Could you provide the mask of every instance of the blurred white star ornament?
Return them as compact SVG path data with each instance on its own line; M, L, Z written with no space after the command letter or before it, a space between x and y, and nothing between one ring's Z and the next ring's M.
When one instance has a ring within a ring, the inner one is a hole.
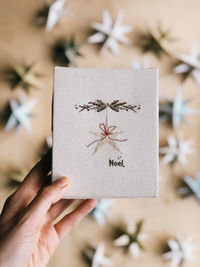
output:
M102 43L102 49L100 50L110 49L110 50L113 54L117 54L118 52L118 43L120 42L126 44L130 43L129 42L128 38L124 35L128 33L132 30L132 27L127 25L122 26L121 24L123 16L122 12L119 13L116 18L115 21L113 21L108 10L104 10L103 13L102 18L103 16L103 21L102 23L92 22L91 25L92 28L97 31L97 32L88 38L88 42L91 43Z
M31 110L35 104L36 103L36 99L32 99L26 102L25 103L25 98L24 94L20 94L18 100L12 99L9 101L10 109L10 115L5 127L5 131L9 131L14 128L16 128L16 133L17 131L18 133L22 126L29 132L33 131L30 123L28 119L34 116L31 112Z
M9 67L9 68L5 73L6 80L10 83L11 88L13 89L20 86L21 87L28 93L31 87L40 88L41 86L41 84L38 79L41 75L34 70L34 64L30 64L22 63L20 64L15 64Z
M161 25L158 25L158 27L152 30L147 30L147 31L142 33L142 32L138 34L138 36L136 44L142 51L144 53L148 52L152 52L155 56L156 55L160 60L163 55L169 55L168 50L167 52L167 47L170 42L174 40L174 39L175 38L171 37L171 32L170 30L166 30L166 31L161 28Z
M87 259L91 264L90 266L93 267L99 267L108 266L112 266L112 261L108 258L106 257L104 253L105 253L105 245L103 242L99 244L96 250L92 249L93 248L88 248L88 249L84 251L84 254Z
M160 122L165 122L167 121L172 123L172 125L173 129L177 129L180 126L181 122L187 122L185 118L186 115L190 115L199 114L199 111L189 107L188 104L191 100L191 99L187 98L189 99L182 100L181 94L180 90L177 90L175 96L174 100L169 100L167 97L163 98L163 103L160 104L159 109L159 114Z
M110 210L109 210L113 203L113 201L108 199L100 199L97 204L95 208L91 211L90 215L97 221L100 226L104 226L105 222L105 217L109 217L111 214Z
M48 136L48 138L47 136L42 147L40 153L41 156L45 155L48 151L52 148L53 142L52 136Z
M147 238L147 234L141 232L143 222L142 221L138 223L134 222L133 222L127 226L125 230L122 228L121 228L117 231L121 232L121 233L118 238L113 241L113 244L118 247L123 247L129 250L129 251L134 258L138 258L143 247L141 243Z
M146 58L144 58L140 61L139 61L135 59L132 61L132 68L135 69L144 69L148 68L148 66L149 60Z
M81 56L81 54L79 52L80 45L76 45L73 39L69 40L68 40L61 38L62 39L58 39L54 44L52 48L52 58L54 62L54 63L59 64L66 66L73 65L71 66L77 67L76 58L77 56Z
M45 141L46 145L48 149L52 148L53 143L52 136L48 136Z
M164 158L163 156L162 161L164 164L175 163L173 162L177 161L182 165L184 166L188 164L187 163L186 155L192 154L194 153L194 149L191 147L194 142L193 138L186 141L185 141L181 132L178 132L177 137L177 138L171 135L167 137L168 145L167 147L161 147L159 152L160 154L164 154Z
M61 17L69 15L69 12L66 7L65 2L67 1L63 0L56 0L56 1L52 3L49 7L48 18L47 16L46 30L50 32L59 21Z
M188 77L191 76L197 84L200 84L200 54L197 50L197 48L193 45L191 48L190 53L188 54L181 54L178 58L179 62L175 67L173 70L175 73L181 75L183 80L184 80Z
M167 252L163 254L163 259L166 260L171 261L171 267L175 267L182 266L186 261L190 261L190 263L193 259L193 254L192 256L193 251L195 248L195 246L191 238L189 238L185 240L180 236L177 236L176 239L170 239L168 240L168 244L170 251Z
M178 189L179 194L181 194L183 196L187 196L194 195L199 202L200 202L200 173L197 173L196 178L194 179L188 176L184 176L183 179L185 186L183 186L179 188Z

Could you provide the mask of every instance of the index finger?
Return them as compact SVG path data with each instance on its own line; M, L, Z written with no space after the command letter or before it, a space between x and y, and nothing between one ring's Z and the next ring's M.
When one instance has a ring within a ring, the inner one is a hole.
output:
M52 152L50 149L45 156L35 165L27 175L24 180L22 184L7 200L5 204L2 212L1 219L7 220L19 212L28 205L29 205L32 200L34 199L38 192L48 179L48 173L50 172L51 168L51 162Z
M31 170L27 175L24 180L22 184L15 193L20 192L20 196L24 192L28 190L30 194L35 196L39 190L45 182L45 179L49 173L51 169L52 157L52 149L50 149L45 155Z

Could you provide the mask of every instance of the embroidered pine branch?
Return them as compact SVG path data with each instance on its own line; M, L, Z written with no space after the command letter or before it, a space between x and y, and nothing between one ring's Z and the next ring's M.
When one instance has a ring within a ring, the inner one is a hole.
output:
M118 101L120 100L115 100L110 103L106 103L101 100L97 100L93 102L89 101L87 104L79 105L75 104L75 109L79 110L79 112L81 112L85 110L89 111L91 110L95 110L98 112L99 112L107 108L108 107L113 110L113 111L118 112L121 110L125 110L127 111L131 110L135 112L136 112L141 109L141 105L131 105L124 101L125 102Z

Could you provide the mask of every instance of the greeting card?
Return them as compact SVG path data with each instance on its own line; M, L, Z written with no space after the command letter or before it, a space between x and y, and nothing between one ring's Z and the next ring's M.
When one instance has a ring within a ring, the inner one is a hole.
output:
M125 197L129 198L140 197L155 197L157 193L158 161L158 115L157 70L153 69L82 69L59 67L55 67L53 107L53 159L52 176L54 180L64 175L68 177L71 181L70 189L66 197L69 198L112 198Z

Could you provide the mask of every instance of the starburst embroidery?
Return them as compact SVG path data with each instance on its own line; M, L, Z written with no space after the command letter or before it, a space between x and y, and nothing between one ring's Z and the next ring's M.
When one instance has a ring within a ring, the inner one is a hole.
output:
M128 140L127 138L123 139L119 139L117 138L122 132L123 131L118 131L114 132L114 130L118 127L116 126L109 126L107 121L106 119L106 124L103 123L99 124L99 128L101 129L101 132L96 132L90 131L90 133L98 137L100 137L99 138L93 141L86 146L88 147L94 144L94 143L98 143L96 146L92 155L93 155L101 148L106 144L108 144L112 147L117 151L122 154L122 153L119 147L116 142L123 142Z

